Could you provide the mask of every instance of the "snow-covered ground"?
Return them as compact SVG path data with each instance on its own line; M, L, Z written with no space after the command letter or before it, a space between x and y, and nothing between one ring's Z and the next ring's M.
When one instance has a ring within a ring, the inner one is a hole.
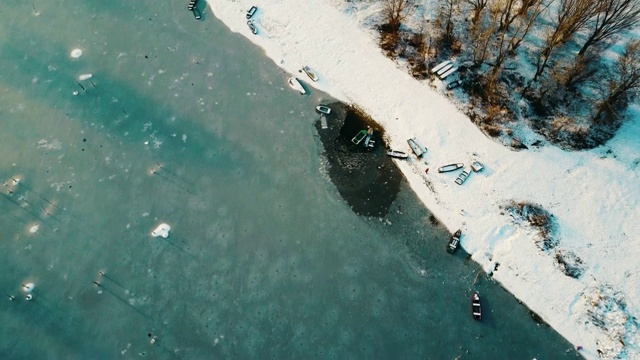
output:
M356 104L385 127L390 145L397 150L410 151L406 140L413 137L429 149L424 160L398 161L398 165L424 204L452 231L463 228L462 246L497 280L571 342L583 347L582 354L588 358L606 357L640 358L640 326L636 317L640 312L640 185L640 106L630 109L633 119L625 124L614 139L604 146L591 151L567 152L551 146L516 152L488 138L448 99L432 89L427 83L417 81L383 55L371 30L360 26L362 17L352 12L345 12L335 0L209 0L212 12L232 30L241 33L261 47L277 65L295 75L303 65L310 65L321 78L317 83L301 79L345 102ZM516 221L503 207L515 201L537 204L553 215L558 246L552 250L542 251L536 244L537 231L521 221ZM439 174L436 167L462 161L468 166L473 159L485 165L483 172L472 173L462 186L454 184L458 172ZM555 257L558 253L581 259L584 272L578 279L564 275ZM252 4L260 8L253 19L259 35L250 33L245 14Z

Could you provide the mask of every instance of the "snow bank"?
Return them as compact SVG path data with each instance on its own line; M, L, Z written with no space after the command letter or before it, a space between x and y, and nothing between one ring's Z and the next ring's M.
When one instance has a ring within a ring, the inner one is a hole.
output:
M467 252L510 291L570 341L585 348L582 353L587 357L640 356L640 336L635 315L639 313L640 277L640 238L636 219L640 218L640 153L638 143L640 122L637 118L625 126L606 147L584 152L567 152L553 147L515 152L489 139L447 99L399 69L395 63L384 57L371 33L358 27L360 20L352 13L344 14L329 0L237 0L209 2L212 12L233 31L241 33L258 45L283 69L295 75L304 64L313 68L321 79L315 83L298 74L308 85L320 89L345 102L357 104L385 127L392 148L410 152L406 140L413 137L428 148L426 160L398 161L399 166L422 201L452 231L463 227L462 245ZM557 243L554 249L542 250L535 244L539 233L526 222L516 221L505 208L514 202L535 204L553 215L553 236ZM472 173L462 187L453 183L458 172L440 174L434 171L425 174L425 167L433 168L455 162L464 162L467 166L475 159L486 165L482 172ZM564 257L581 269L580 276L566 276L557 259ZM260 8L253 19L259 34L253 36L246 23L245 12L253 4Z

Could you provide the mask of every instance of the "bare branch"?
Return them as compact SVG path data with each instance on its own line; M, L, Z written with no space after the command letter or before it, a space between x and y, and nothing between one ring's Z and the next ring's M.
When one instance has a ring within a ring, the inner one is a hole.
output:
M546 39L544 47L538 57L536 65L536 72L534 76L533 81L537 80L539 76L543 73L551 56L555 49L564 44L578 31L584 27L588 21L595 17L599 11L599 6L597 1L587 0L561 0L560 7L557 16L556 25L552 32L549 33Z
M579 52L579 56L583 55L587 50L590 47L612 37L629 31L636 27L640 21L640 1L636 0L601 0L596 3L600 3L600 11L597 15L595 21L591 34Z

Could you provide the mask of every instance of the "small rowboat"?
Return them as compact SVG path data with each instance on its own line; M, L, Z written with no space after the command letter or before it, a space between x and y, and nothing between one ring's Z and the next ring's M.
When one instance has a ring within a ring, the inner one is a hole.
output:
M481 320L481 307L480 298L478 293L474 293L472 297L472 315L475 320Z
M292 77L288 79L288 82L291 88L298 91L302 94L306 94L306 91L298 79L294 77Z
M319 113L327 115L330 114L331 110L329 107L320 105L321 106L317 106L316 109Z
M248 20L247 23L248 26L251 31L254 35L258 33L258 31L252 20Z
M246 17L247 19L251 19L256 12L257 11L257 7L255 6L251 6L251 7L247 12Z
M466 169L459 174L455 181L456 184L461 185L465 182L470 173L470 170Z
M409 155L401 151L393 150L388 150L387 153L388 156L400 159L407 159Z
M474 161L471 165L472 170L475 172L480 172L484 167L480 162L476 161Z
M441 173L447 172L454 171L463 167L465 165L462 163L452 163L454 164L449 164L438 168L438 172Z
M412 150L419 159L425 152L423 149L417 142L415 138L410 138L412 139L407 140Z
M447 252L452 253L454 253L457 249L460 243L461 232L460 228L452 235L449 241L447 248Z
M309 67L308 66L304 66L302 69L306 74L312 81L316 82L318 81L318 77L316 73Z
M200 20L202 17L200 10L196 7L195 6L192 10L193 13L196 20Z

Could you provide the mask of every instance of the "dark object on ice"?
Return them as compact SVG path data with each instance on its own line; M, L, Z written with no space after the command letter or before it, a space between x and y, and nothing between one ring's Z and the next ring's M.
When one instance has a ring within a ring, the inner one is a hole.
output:
M454 253L457 249L460 243L461 232L460 228L452 235L449 241L447 248L447 252L452 253Z
M472 315L475 320L481 320L481 306L479 294L477 292L472 295L472 302L471 300L472 306Z
M249 20L248 19L247 24L253 34L257 34L258 32L257 28L255 26L251 20Z
M454 171L463 167L465 165L462 163L452 163L454 164L449 164L438 168L438 172L441 173L447 172Z
M193 13L196 20L200 20L201 18L201 14L200 10L195 7L192 10Z
M247 12L246 17L247 19L251 19L256 12L257 11L257 7L255 6L251 6L251 7Z

